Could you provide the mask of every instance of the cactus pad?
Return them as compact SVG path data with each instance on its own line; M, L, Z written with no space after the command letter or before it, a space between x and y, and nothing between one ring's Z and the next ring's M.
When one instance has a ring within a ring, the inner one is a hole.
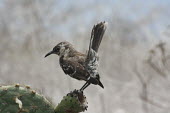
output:
M67 94L67 96L64 96L64 97L60 103L58 105L55 110L56 113L77 113L82 112L86 110L87 110L87 106L86 97L82 94L84 93L77 90L74 90L74 91Z
M54 109L52 105L44 97L32 90L31 90L29 86L24 87L20 87L20 85L18 84L11 86L0 86L0 113L54 113Z

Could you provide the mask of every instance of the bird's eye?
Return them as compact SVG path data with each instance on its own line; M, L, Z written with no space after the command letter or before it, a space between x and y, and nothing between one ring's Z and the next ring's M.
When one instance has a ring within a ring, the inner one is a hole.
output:
M56 48L53 50L57 52L61 49L57 47L58 48Z

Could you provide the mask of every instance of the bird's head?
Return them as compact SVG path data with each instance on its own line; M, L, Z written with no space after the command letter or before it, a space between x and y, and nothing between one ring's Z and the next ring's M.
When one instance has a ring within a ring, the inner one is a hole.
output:
M72 48L73 50L72 44L71 44L68 42L61 42L55 46L52 51L51 51L44 56L46 57L52 54L56 54L60 56L67 56L69 53Z

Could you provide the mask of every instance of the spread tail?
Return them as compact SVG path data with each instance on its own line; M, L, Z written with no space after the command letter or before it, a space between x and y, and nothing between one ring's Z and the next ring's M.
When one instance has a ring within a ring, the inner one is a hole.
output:
M92 29L90 42L89 49L91 48L96 52L98 52L99 47L102 40L104 34L107 26L107 22L101 22L96 25L94 25L93 29Z
M94 64L90 64L93 66L94 65L97 60L98 62L98 57L96 53L97 53L101 42L107 26L107 22L101 22L96 25L94 25L93 29L92 29L90 41L89 48L87 55L86 62L87 64L85 65L89 65L90 63L90 62Z

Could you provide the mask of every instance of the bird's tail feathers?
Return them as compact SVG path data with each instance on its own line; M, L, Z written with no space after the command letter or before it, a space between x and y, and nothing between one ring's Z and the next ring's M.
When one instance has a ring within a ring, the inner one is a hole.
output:
M96 25L94 25L94 26L91 33L91 37L90 41L89 50L92 48L95 52L98 52L99 47L102 40L104 34L107 27L107 22L103 21L105 22L101 22Z

